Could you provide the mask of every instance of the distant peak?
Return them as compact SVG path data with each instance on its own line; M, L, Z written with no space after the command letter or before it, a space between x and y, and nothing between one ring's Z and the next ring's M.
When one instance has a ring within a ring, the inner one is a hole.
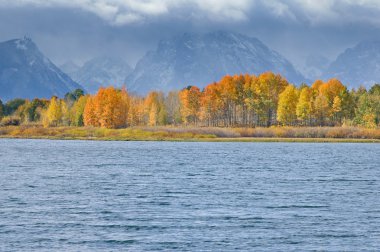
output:
M23 41L27 43L32 42L32 40L29 36L25 35L24 36L22 40Z
M26 44L24 45L30 44L34 44L33 39L32 41L31 37L25 35L23 38L19 39L18 38L19 43Z
M30 37L26 36L25 36L21 39L16 39L15 42L17 49L24 50L30 49L32 46L32 48L36 47L34 43Z

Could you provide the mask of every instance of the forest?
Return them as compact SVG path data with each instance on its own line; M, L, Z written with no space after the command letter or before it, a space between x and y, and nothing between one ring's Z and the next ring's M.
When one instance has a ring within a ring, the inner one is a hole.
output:
M303 127L326 126L356 126L368 128L378 128L380 124L380 84L375 84L368 90L363 87L350 90L337 79L331 79L326 82L318 80L310 85L304 84L297 87L289 83L283 76L269 72L258 75L243 75L225 76L218 82L209 84L202 90L196 86L188 86L182 90L169 92L167 95L159 91L152 91L144 97L130 93L124 88L118 89L111 86L100 88L96 94L92 95L86 94L79 89L67 94L63 98L53 97L49 100L45 99L35 99L31 100L21 99L10 100L4 104L0 101L0 126L36 124L46 127L69 126L89 126L113 129L141 126L163 126L167 125L182 126L213 127L251 127L292 126Z

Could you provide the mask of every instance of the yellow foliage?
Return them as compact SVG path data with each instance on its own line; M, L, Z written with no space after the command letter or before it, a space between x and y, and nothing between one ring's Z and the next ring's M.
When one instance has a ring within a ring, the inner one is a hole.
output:
M299 100L297 104L296 111L297 116L300 120L304 121L309 118L309 120L312 112L312 90L308 87L306 87L301 90Z
M279 98L277 114L277 120L282 123L286 125L288 125L292 124L295 120L297 116L296 111L298 100L298 92L296 88L292 85L290 85L285 88L285 90L280 94Z

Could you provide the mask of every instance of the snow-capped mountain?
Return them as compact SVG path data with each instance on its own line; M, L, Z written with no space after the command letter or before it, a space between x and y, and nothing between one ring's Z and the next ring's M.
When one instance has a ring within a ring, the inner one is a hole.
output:
M75 65L67 62L64 66L67 72L73 79L79 83L90 93L96 93L99 87L112 85L116 87L120 87L123 86L125 78L130 72L131 74L132 69L123 59L115 57L97 57L88 61L81 67L75 70Z
M257 39L234 33L220 31L201 35L187 33L173 39L161 41L155 51L148 52L137 64L135 69L125 80L128 90L141 94L144 94L150 90L158 90L167 91L175 89L180 89L188 85L195 85L203 87L210 83L217 81L223 76L227 74L231 74L251 73L258 74L267 71L272 71L282 74L290 81L298 84L304 81L304 77L296 71L291 63L278 53L270 49Z
M57 67L46 57L42 54L34 42L29 38L25 38L21 39L15 39L0 43L0 98L4 101L15 98L49 98L54 95L62 97L68 92L82 87L74 81Z
M365 41L360 43L354 47L346 50L341 54L337 58L329 67L324 74L324 78L327 79L335 77L341 80L345 84L352 88L356 88L362 85L369 87L376 83L380 83L380 41Z

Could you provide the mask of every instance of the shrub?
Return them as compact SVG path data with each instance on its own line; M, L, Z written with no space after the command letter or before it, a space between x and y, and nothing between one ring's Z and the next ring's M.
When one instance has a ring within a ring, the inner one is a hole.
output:
M0 126L16 126L20 125L21 121L22 120L18 117L10 116L9 116L2 118L2 119L0 123Z

